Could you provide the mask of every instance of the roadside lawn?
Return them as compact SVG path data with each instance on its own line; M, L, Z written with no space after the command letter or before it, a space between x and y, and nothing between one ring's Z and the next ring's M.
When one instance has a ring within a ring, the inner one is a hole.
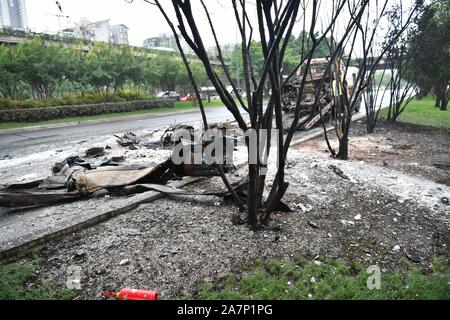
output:
M0 300L69 300L73 298L73 291L61 286L56 287L48 283L37 285L30 282L35 276L38 268L41 263L41 258L36 258L28 262L23 261L4 265L0 264Z
M435 99L431 95L420 100L415 99L406 107L404 111L400 116L398 120L400 122L422 125L438 127L450 127L450 110L445 111L441 111L440 109L435 107ZM387 108L380 112L381 117L386 118L387 114Z
M149 114L168 113L172 112L192 110L198 108L198 106L191 102L177 102L173 108L157 108L145 110L141 110L132 112L114 113L105 114L101 115L78 117L71 117L60 119L36 122L28 123L30 122L10 122L0 123L0 130L29 127L38 126L58 124L64 124L68 123L89 121L96 120L102 120L119 118L129 116L145 115ZM206 100L204 103L205 107L216 107L223 106L223 103L219 100L213 100L209 104Z
M404 272L388 273L380 272L379 285L377 289L375 277L377 271L357 264L350 265L340 260L328 259L311 261L302 257L298 257L292 261L279 261L271 260L264 262L260 262L244 271L242 275L233 275L218 283L204 285L193 299L214 300L302 300L306 299L321 300L325 299L352 300L370 299L383 300L401 300L405 299L420 300L450 299L449 283L450 279L450 270L443 257L434 258L431 266L431 270L425 273L411 266L410 270Z

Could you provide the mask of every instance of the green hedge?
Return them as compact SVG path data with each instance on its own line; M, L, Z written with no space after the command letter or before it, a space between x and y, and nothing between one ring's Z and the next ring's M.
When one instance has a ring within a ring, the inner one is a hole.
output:
M112 113L129 112L148 109L159 108L170 108L174 107L174 101L164 100L138 100L140 101L135 101L112 103L105 103L85 105L65 106L28 109L18 109L0 110L0 122L33 122L81 116L88 116Z
M97 94L87 94L83 96L68 96L57 98L51 98L42 100L38 99L17 100L5 99L0 99L0 110L19 109L37 108L54 107L67 106L82 105L95 104L108 103L125 102L141 100L152 100L153 97L146 95L135 93L121 93L113 95Z

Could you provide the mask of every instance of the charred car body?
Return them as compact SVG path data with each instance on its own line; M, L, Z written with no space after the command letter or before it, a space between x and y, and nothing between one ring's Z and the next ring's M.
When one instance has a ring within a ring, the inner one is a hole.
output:
M326 120L335 116L337 111L337 105L343 102L343 95L350 96L352 92L359 69L352 67L346 68L342 61L330 62L330 58L320 58L316 59L312 59L309 67L306 73L306 79L304 84L302 96L300 99L300 106L299 114L300 118L298 130L307 130L312 128L319 122L321 117ZM283 87L283 108L286 127L290 127L293 120L297 103L301 90L304 74L304 68L299 68L294 77L287 83ZM355 111L360 111L358 106Z

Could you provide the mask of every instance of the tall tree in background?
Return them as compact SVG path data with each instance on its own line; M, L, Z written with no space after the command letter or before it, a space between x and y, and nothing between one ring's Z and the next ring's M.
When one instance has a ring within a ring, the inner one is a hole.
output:
M443 110L447 110L450 95L450 0L437 0L425 7L424 11L417 24L417 31L411 38L409 44L409 54L411 58L411 72L410 77L421 89L420 95L423 96L431 92L436 96L436 106Z

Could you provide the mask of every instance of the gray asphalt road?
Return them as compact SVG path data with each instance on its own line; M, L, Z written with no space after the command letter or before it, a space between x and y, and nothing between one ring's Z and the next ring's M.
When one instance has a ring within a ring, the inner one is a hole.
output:
M199 110L167 114L152 115L142 116L138 118L118 119L105 122L95 123L83 123L61 127L33 130L29 130L13 133L0 134L0 159L7 154L28 154L27 149L36 153L36 147L43 144L46 148L50 145L58 145L72 141L88 140L91 138L96 138L131 131L137 133L144 130L154 130L163 128L171 125L175 123L193 123L201 121L201 116ZM208 121L212 123L232 119L231 113L224 107L208 108L207 113Z

